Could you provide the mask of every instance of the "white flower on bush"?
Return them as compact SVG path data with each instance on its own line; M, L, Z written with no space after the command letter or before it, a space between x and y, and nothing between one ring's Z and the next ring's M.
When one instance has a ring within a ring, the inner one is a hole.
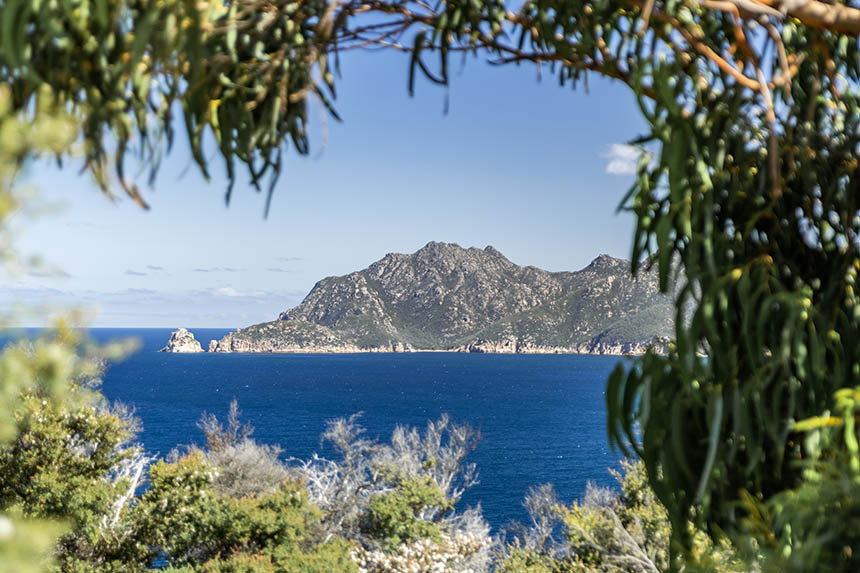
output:
M380 550L369 550L359 547L352 551L351 557L358 567L360 573L443 573L447 572L476 573L484 568L474 564L475 558L486 552L493 541L487 536L464 532L455 532L451 534L443 534L438 542L430 539L421 539L399 545L396 552L390 554Z

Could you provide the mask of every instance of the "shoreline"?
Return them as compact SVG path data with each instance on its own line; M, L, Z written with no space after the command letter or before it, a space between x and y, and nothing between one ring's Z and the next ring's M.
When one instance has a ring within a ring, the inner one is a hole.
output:
M219 340L212 339L205 348L185 327L172 332L166 346L159 351L168 353L253 354L375 354L382 353L401 354L422 352L431 353L442 353L548 355L552 354L626 356L638 356L650 351L665 353L669 339L654 337L650 339L623 342L594 339L566 346L544 345L511 337L498 340L475 339L469 342L446 348L417 348L408 343L391 341L375 346L364 347L338 340L305 341L301 342L280 340L271 338L235 338L238 331L229 333Z
M619 352L568 350L540 351L536 350L514 351L474 351L451 349L417 349L405 351L395 351L388 349L363 349L335 350L291 349L291 350L239 351L209 351L205 350L189 352L166 351L162 350L156 351L171 354L197 354L220 355L260 355L264 354L273 355L285 354L304 355L348 355L371 354L387 354L396 355L442 353L449 354L476 354L499 355L570 355L593 356L643 356L647 351Z

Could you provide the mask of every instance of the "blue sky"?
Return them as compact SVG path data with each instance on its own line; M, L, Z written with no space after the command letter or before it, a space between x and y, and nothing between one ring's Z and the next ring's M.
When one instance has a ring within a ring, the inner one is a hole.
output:
M631 95L622 85L591 77L590 90L562 88L549 73L539 83L535 67L492 67L471 58L452 80L448 115L443 114L446 89L420 82L414 99L407 94L408 58L398 54L349 54L343 59L336 106L344 122L327 121L327 145L321 150L319 120L311 131L315 154L306 158L290 153L267 219L263 219L264 199L240 178L228 209L224 203L225 182L220 164L208 185L195 170L180 138L165 163L153 188L144 190L152 209L145 213L129 200L108 201L72 161L63 171L45 163L29 167L25 184L38 190L38 215L15 220L20 252L40 255L47 271L5 277L0 301L43 310L75 307L87 310L90 326L189 327L238 327L275 318L278 313L298 303L319 278L356 271L390 252L413 252L432 239L480 247L493 245L515 262L555 270L578 270L601 252L627 258L633 219L614 210L632 180L623 144L645 130Z

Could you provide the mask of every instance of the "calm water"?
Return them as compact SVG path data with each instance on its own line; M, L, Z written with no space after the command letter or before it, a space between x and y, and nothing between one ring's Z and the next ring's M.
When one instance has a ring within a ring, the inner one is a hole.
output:
M616 466L618 455L608 447L605 428L604 385L609 372L619 358L569 355L547 356L448 354L275 355L205 354L185 355L158 353L169 337L168 329L96 329L90 332L98 341L133 336L141 340L143 349L107 371L103 389L108 398L132 405L143 424L142 441L149 452L165 455L176 446L203 440L196 424L204 410L225 418L230 399L237 398L245 420L256 426L255 438L264 443L279 443L287 456L303 458L320 449L319 438L327 420L363 411L362 423L371 435L385 439L397 423L421 426L445 412L482 430L484 438L470 460L478 465L481 483L466 493L464 505L480 504L493 527L526 517L520 503L529 486L552 482L563 500L569 502L581 495L588 480L611 486L607 468ZM210 339L222 336L225 330L195 329L194 334L205 347Z

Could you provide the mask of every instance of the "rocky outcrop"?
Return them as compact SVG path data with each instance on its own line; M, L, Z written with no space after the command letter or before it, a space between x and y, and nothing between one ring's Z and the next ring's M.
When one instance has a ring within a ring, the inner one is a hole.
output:
M512 338L508 338L500 341L490 341L481 339L477 339L469 343L452 349L452 351L458 352L475 353L502 353L507 354L514 353L518 353L520 348L518 341Z
M351 343L330 329L314 324L292 321L275 321L237 330L226 335L222 339L210 341L208 351L223 353L237 352L242 353L347 353L370 352L411 352L415 349L411 345L396 341L389 341L384 344L364 347Z
M662 355L667 352L669 339L660 337L650 341L636 342L614 342L596 341L570 346L547 346L524 342L511 338L499 341L476 340L470 343L451 349L449 351L467 353L516 354L581 354L604 355L640 355L650 350Z
M644 273L634 279L630 274L630 262L602 254L579 272L552 272L513 263L493 247L465 249L455 244L431 242L413 254L389 254L362 271L320 280L300 304L282 313L277 320L240 329L210 343L210 352L364 352L449 351L500 353L569 353L632 354L644 352L656 337L669 337L673 331L674 308L672 298L659 292L656 273Z
M172 332L169 340L166 346L160 350L160 352L183 353L195 353L204 352L199 342L195 339L193 334L184 328L180 328Z
M656 337L648 341L619 342L596 340L590 342L586 344L580 345L572 349L575 353L584 354L611 355L640 355L650 350L658 354L667 354L670 341L669 337Z

